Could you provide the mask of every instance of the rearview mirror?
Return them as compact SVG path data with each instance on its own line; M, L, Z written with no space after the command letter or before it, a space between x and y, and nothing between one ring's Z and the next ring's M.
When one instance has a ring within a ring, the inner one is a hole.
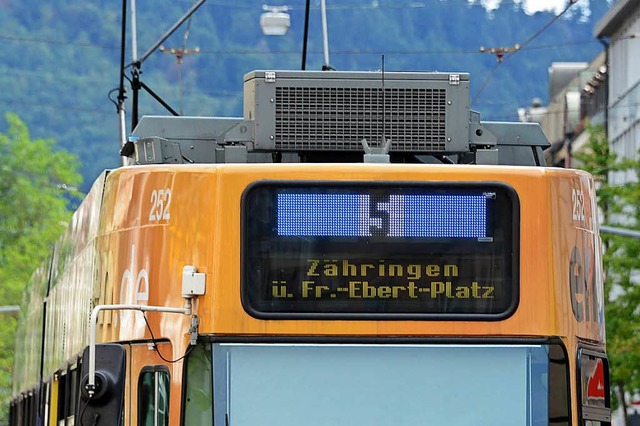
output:
M76 414L76 424L93 425L100 426L105 425L120 425L122 420L124 402L125 378L125 350L123 346L116 344L100 344L95 346L95 389L92 395L88 392L87 385L89 381L89 347L85 348L83 355L81 374L81 395Z

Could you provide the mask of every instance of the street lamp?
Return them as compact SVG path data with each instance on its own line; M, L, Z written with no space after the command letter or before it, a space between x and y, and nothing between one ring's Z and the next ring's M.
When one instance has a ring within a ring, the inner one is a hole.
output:
M263 9L265 12L261 15L260 24L265 35L285 35L290 27L290 16L288 13L288 6L273 6L263 5Z

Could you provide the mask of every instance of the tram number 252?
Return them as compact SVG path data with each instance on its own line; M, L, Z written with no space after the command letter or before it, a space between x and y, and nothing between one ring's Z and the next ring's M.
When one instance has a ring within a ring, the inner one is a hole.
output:
M172 193L170 189L166 188L167 189L153 190L150 198L151 206L149 217L150 222L170 219L170 214L169 210L171 203L171 199Z

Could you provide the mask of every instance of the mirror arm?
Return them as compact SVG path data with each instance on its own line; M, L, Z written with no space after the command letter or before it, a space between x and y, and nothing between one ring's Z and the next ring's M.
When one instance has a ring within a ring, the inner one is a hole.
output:
M87 392L90 398L95 394L96 370L95 366L96 328L98 315L101 311L112 310L130 310L146 312L155 312L174 313L188 315L192 315L191 297L185 297L185 308L175 308L159 306L153 306L126 304L106 305L96 305L92 311L90 322L89 366L89 375L86 387Z

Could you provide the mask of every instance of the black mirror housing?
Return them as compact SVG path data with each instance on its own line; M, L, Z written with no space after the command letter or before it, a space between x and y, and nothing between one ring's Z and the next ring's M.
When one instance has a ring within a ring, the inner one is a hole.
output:
M113 344L97 344L95 348L95 386L94 393L90 396L87 387L89 380L89 347L84 348L81 373L81 389L79 402L76 415L76 424L85 425L120 425L122 421L124 402L126 360L126 353L123 345Z

